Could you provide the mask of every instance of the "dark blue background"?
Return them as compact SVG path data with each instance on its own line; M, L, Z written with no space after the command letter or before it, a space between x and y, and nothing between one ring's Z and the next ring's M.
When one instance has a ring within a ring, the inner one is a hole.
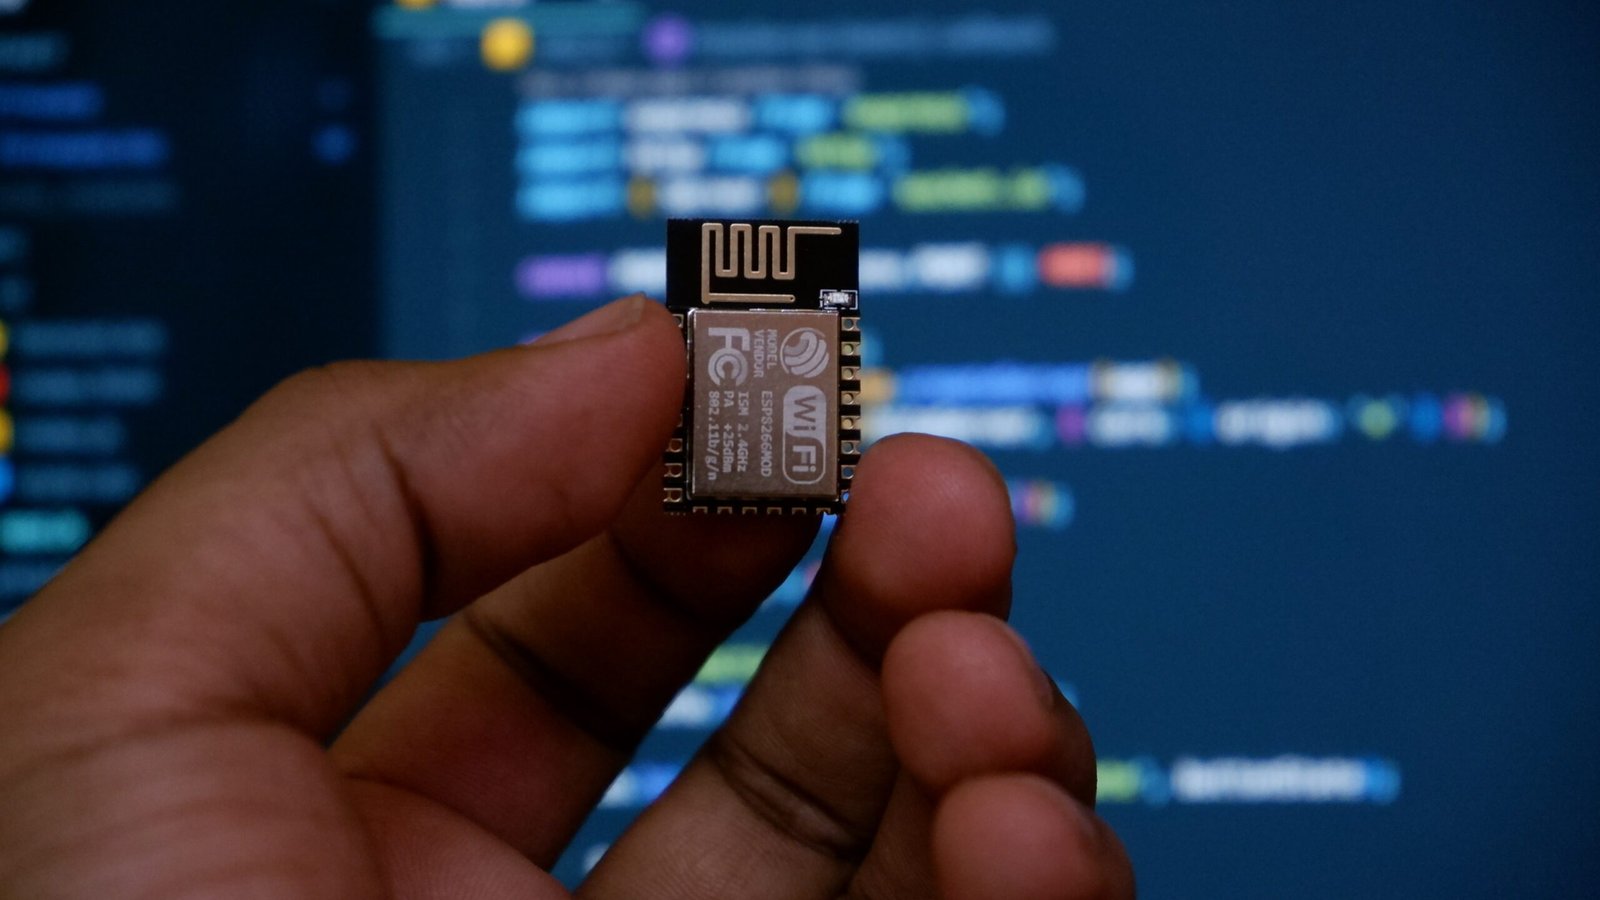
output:
M1476 390L1504 399L1512 425L1501 445L1454 447L1352 441L1290 452L1213 448L1001 454L1007 473L1070 483L1080 514L1068 531L1023 533L1015 618L1055 674L1075 687L1102 752L1111 756L1380 756L1399 764L1404 786L1396 804L1358 807L1124 806L1106 810L1129 844L1148 898L1589 896L1600 874L1600 781L1592 748L1600 730L1600 483L1593 457L1600 430L1600 10L1588 4L1188 2L918 4L918 14L985 9L1047 13L1061 38L1043 65L873 65L873 90L987 86L1005 95L1012 112L1003 146L950 142L944 162L1065 160L1085 174L1091 199L1079 218L1048 224L1048 238L1111 239L1136 251L1139 277L1128 294L1085 299L911 296L865 308L893 363L1176 357L1196 368L1210 397ZM189 203L156 231L109 224L40 226L40 311L159 314L175 331L170 403L136 435L147 468L159 468L293 368L342 355L445 355L507 342L580 311L517 301L504 276L520 253L660 243L655 223L562 234L512 220L508 90L480 68L414 74L376 59L362 3L170 3L92 12L37 8L2 28L55 24L81 36L81 71L107 80L122 102L175 131ZM351 166L329 173L307 154L316 84L340 70L355 73L363 149ZM1021 216L887 217L862 223L865 245L902 246L921 240L1042 240L1040 221ZM905 14L903 3L809 3L805 16ZM445 333L406 327L402 304L424 302L457 326ZM780 17L793 5L744 3L738 15ZM675 11L729 17L723 4L684 2ZM601 816L589 840L618 825ZM418 225L443 215L446 234Z

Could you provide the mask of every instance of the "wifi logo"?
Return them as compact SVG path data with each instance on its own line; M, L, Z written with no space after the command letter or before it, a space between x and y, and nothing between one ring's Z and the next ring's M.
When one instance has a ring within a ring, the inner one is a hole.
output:
M817 329L803 328L792 332L785 341L781 350L781 361L786 372L793 376L806 379L816 378L827 370L831 362L831 355L826 337Z

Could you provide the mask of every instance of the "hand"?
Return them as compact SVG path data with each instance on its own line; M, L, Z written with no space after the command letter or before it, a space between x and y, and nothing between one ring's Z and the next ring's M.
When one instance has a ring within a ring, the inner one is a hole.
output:
M678 415L684 364L681 340L661 307L633 298L592 313L534 345L449 364L345 364L286 382L155 484L0 632L0 897L567 897L546 871L654 721L711 650L767 596L813 540L814 520L668 517L660 513L657 460ZM866 458L812 594L775 645L740 707L665 796L615 845L577 894L587 898L1031 898L1132 896L1131 872L1118 840L1093 813L1094 757L1084 726L1006 625L1014 527L1002 481L977 453L955 443L909 436L881 442ZM363 707L362 700L423 619L455 616L410 668Z

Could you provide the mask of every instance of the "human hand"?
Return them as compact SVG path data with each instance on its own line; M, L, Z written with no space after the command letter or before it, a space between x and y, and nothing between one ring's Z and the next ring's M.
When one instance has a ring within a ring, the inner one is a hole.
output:
M158 481L0 632L0 897L568 897L547 871L659 714L713 648L769 594L814 539L814 519L669 518L660 511L657 460L679 413L684 363L681 340L663 308L635 298L599 310L534 345L447 364L346 364L292 378ZM1084 725L1006 626L1014 527L1003 483L977 452L947 441L908 436L884 441L867 455L812 592L774 647L739 708L674 785L607 854L578 892L580 898L1044 898L1132 896L1132 875L1119 841L1093 813L1094 756ZM403 674L363 707L362 700L423 619L455 617Z

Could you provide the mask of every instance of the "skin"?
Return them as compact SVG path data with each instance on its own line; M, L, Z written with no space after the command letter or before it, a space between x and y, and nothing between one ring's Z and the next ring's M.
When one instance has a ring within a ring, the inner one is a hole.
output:
M675 326L661 307L633 297L601 309L530 346L447 364L343 364L292 378L158 481L0 632L0 898L568 897L547 870L665 706L713 648L758 606L811 544L814 520L668 517L659 511L657 457L676 421L685 360ZM1085 727L1005 623L1015 539L1004 485L985 458L956 442L900 436L869 452L811 595L777 642L737 712L578 889L578 898L945 898L949 900L1132 897L1132 872L1119 841L1093 813L1094 755ZM422 620L451 615L450 624L402 675L367 703L367 693Z

